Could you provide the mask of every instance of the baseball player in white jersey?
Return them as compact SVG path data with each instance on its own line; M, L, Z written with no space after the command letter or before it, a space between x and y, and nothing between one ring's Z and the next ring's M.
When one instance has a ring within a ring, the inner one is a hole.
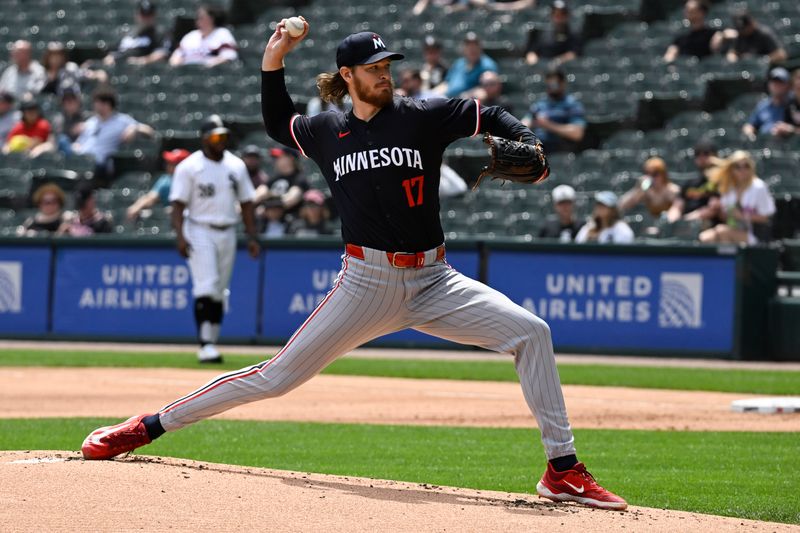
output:
M439 172L445 147L455 139L486 132L536 145L538 139L515 118L499 107L482 107L477 100L439 99L420 101L394 96L390 62L404 56L388 51L382 37L369 31L347 36L337 48L337 71L316 77L322 98L350 96L354 107L349 112L329 111L310 117L299 115L285 87L283 58L306 36L290 37L282 20L268 42L262 62L262 111L268 135L314 159L322 171L341 217L345 246L342 269L331 291L272 360L219 376L195 391L163 407L158 413L138 415L118 425L97 429L85 439L82 450L86 459L107 459L149 443L153 439L242 404L285 394L313 377L335 359L374 338L409 327L439 337L512 355L527 404L538 421L548 465L536 488L540 495L558 501L572 501L606 509L626 509L625 500L600 486L576 456L574 440L565 407L548 324L497 291L458 272L447 264L439 215Z
M219 116L211 115L201 126L202 148L189 156L176 167L170 191L170 200L172 204L172 222L177 235L177 247L180 254L188 260L193 284L194 312L200 346L197 355L199 361L205 363L219 363L222 358L215 345L218 340L230 278L232 273L237 245L236 226L238 219L236 204L241 205L241 214L248 237L248 249L251 257L259 257L259 245L256 236L253 201L255 193L244 162L226 149L230 133Z

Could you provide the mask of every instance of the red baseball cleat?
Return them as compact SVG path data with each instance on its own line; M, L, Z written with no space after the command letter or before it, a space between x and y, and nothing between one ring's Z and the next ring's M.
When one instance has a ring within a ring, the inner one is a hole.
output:
M130 451L150 443L151 440L142 421L149 414L145 414L132 417L120 424L98 428L87 436L82 445L81 450L84 458L88 460L105 460Z
M579 462L570 470L559 472L553 469L552 465L548 463L547 469L537 485L537 491L539 495L554 501L572 501L588 506L611 510L625 510L628 504L625 500L600 486L586 469L584 464Z

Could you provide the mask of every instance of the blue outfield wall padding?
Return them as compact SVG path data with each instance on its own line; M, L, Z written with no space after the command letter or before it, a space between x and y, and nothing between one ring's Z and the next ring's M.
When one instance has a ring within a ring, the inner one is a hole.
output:
M483 280L549 323L556 349L570 352L704 356L758 358L759 354L739 353L737 340L744 315L736 312L749 262L747 250L694 246L575 246L545 243L459 241L448 247L447 261L464 275ZM195 338L190 274L185 261L177 253L171 239L130 242L118 239L32 239L24 241L0 239L0 336L25 338L162 340L192 342ZM231 286L230 305L222 326L222 341L263 343L287 340L331 289L341 267L342 244L334 240L268 241L259 260L249 259L243 246L238 250ZM375 340L371 345L454 347L451 343L408 329Z
M48 304L51 271L51 247L3 246L0 250L0 334L43 334L47 332Z
M131 336L154 339L180 336L192 341L196 334L194 321L190 273L185 260L180 257L174 249L163 248L107 249L70 247L57 250L53 316L53 333L60 335ZM244 250L238 250L232 278L229 311L224 317L223 330L227 337L255 338L257 313L258 262L250 258Z
M489 259L489 284L546 321L551 327L554 344L588 352L613 349L649 351L678 350L730 353L733 348L736 256L708 257L633 255L561 254L549 252L493 251Z

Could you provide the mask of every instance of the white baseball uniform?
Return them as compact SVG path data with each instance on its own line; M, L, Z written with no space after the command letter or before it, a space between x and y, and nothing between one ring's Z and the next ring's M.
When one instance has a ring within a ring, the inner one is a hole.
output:
M230 280L236 251L236 237L235 230L238 219L237 203L253 201L255 193L244 163L241 159L226 150L220 162L206 158L202 151L196 151L176 167L170 192L170 201L180 201L186 205L183 232L191 247L188 261L193 281L193 296L197 298L205 296L217 301L222 301Z

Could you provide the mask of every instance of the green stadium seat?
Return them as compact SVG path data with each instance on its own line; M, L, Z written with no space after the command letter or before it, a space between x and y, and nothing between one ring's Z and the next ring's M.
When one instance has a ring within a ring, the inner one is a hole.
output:
M494 184L449 205L443 200L443 213L503 213L535 209L550 212L549 191L558 183L573 183L588 200L597 187L624 189L637 177L643 159L654 154L666 155L672 174L694 173L691 145L701 136L710 135L726 152L744 146L759 155L759 172L772 186L788 191L799 182L790 170L791 159L772 155L800 152L800 139L744 142L738 130L760 95L742 90L759 89L768 68L763 60L743 60L732 68L720 56L706 59L682 58L667 66L660 57L675 34L684 29L681 2L674 0L654 7L637 0L594 0L572 9L573 26L589 37L581 57L564 65L571 79L571 91L585 103L589 125L585 147L602 146L604 151L550 155L552 177L534 190L512 184ZM203 116L213 111L224 114L243 143L252 141L265 147L276 144L264 136L260 115L260 77L257 72L265 40L276 20L296 14L296 6L269 6L256 17L234 28L242 60L209 70L199 66L172 68L165 61L138 68L122 62L108 69L120 96L121 110L155 127L161 134L158 139L125 146L117 158L121 168L139 171L160 165L159 150L177 147L197 148L197 127ZM303 43L287 75L287 84L301 111L316 92L314 76L320 71L333 69L333 54L338 41L351 31L376 29L409 57L408 65L420 64L422 35L434 34L443 41L452 61L466 30L478 31L489 51L497 54L507 93L517 116L523 115L532 102L542 97L547 61L530 68L520 59L529 30L548 27L549 7L543 3L508 22L509 15L473 9L440 18L428 13L419 18L410 13L411 2L374 5L364 0L349 4L313 2L301 10L313 20L322 21ZM20 36L29 36L39 51L51 38L69 42L74 58L100 57L133 23L133 6L129 0L99 0L90 4L80 0L0 0L0 8L6 15L0 23L0 39L7 43ZM780 0L747 3L761 21L773 27L791 54L800 55L800 33L796 32L800 13L796 3ZM24 158L0 157L0 168L13 173L33 168L66 169L89 173L95 168L91 158L62 158L55 154L33 162ZM479 142L454 143L446 153L453 167L467 178L476 176L485 162L486 148ZM161 7L159 19L165 27L177 16L192 18L197 5L194 0L177 0ZM711 25L728 24L732 0L713 3ZM710 113L697 110L707 86L713 88L707 97L721 110ZM461 217L448 235L457 238L474 229ZM117 225L130 235L160 233L160 226L132 228ZM493 234L497 228L482 218L484 234ZM653 131L619 130L636 125ZM314 171L310 175L322 186L321 176ZM85 86L87 107L92 84ZM638 21L654 14L656 20Z
M533 236L537 235L542 224L543 218L537 212L525 211L509 214L505 220L506 234L512 236L523 236L528 235Z
M67 192L74 191L82 184L86 183L86 176L71 170L48 168L38 168L30 171L29 177L30 188L31 192L35 191L38 187L45 183L54 183Z

